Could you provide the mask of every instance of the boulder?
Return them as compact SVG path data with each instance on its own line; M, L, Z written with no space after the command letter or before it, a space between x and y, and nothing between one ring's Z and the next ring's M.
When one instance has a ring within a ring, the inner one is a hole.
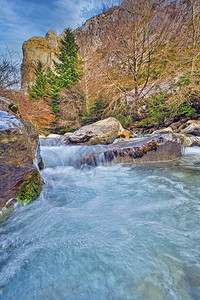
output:
M152 134L154 135L158 134L173 133L173 131L171 127L166 127L168 128L162 128L153 132Z
M56 134L50 134L45 138L48 139L61 139L62 137L62 135Z
M136 139L132 141L121 142L106 146L101 152L93 153L85 156L82 160L82 164L85 165L95 166L103 164L112 163L144 163L167 162L172 161L181 157L183 153L184 145L184 137L170 133L165 133L167 134L162 134L153 136L146 138L140 139Z
M105 119L97 122L90 125L85 126L76 131L70 135L66 137L64 143L69 144L79 144L79 145L83 144L87 145L104 144L109 144L113 142L119 135L119 132L122 131L122 127L119 121L112 117Z
M1 111L5 111L11 114L14 114L19 116L20 115L18 109L18 107L10 100L6 98L0 96L0 109Z
M200 146L200 137L192 135L182 134L181 135L183 136L184 140L184 145L185 147Z
M34 126L28 122L20 119L15 115L1 110L0 113L0 210L5 206L7 202L14 198L16 199L20 191L19 201L24 199L24 202L29 202L38 195L41 189L42 183L38 170L37 164L42 165L38 143L38 134ZM25 185L27 181L28 186ZM6 106L6 100L4 104Z
M196 136L200 136L200 120L189 120L186 124L186 128L183 129L181 133L187 134L191 134Z
M122 138L127 139L132 138L133 135L132 134L130 130L128 130L124 129L121 125L119 132L118 133L118 138Z
M63 135L66 137L68 137L72 135L72 132L67 132Z
M46 136L43 134L39 134L39 139L46 139Z

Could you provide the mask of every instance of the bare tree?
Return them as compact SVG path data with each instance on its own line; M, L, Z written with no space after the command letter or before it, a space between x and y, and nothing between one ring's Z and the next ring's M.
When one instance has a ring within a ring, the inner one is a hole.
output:
M115 30L113 28L114 36L109 36L111 48L112 47L117 58L121 63L123 72L128 74L132 77L133 85L133 92L132 92L134 100L131 106L130 114L138 115L140 100L144 93L145 89L151 80L153 64L157 61L158 64L164 57L169 45L175 44L182 29L183 22L182 21L183 16L181 11L175 7L169 6L164 6L164 1L160 0L136 0L125 0L118 12L118 25Z
M0 53L0 92L6 90L6 89L17 88L20 82L20 65L19 60L18 60L14 58L15 54L15 53L11 51L7 48L5 53Z
M200 54L200 1L198 0L188 0L189 3L191 7L191 18L192 42L192 50L191 69L191 75L193 76L195 69L196 61Z

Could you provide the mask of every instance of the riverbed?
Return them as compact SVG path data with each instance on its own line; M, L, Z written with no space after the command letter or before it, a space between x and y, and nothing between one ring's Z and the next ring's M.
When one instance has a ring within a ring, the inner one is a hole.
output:
M42 141L42 156L44 160L45 167L42 173L45 183L44 188L39 198L31 204L24 206L18 205L10 216L0 223L0 299L9 300L51 300L58 299L69 300L112 299L133 300L182 299L186 300L199 299L200 289L200 147L186 148L185 155L179 160L172 163L138 165L132 164L106 165L102 163L95 168L80 165L81 157L90 152L99 150L102 146L65 146L58 143Z

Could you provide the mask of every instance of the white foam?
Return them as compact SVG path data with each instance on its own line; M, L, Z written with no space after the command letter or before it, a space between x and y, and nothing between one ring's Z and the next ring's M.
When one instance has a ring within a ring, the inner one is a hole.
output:
M187 147L185 150L185 155L200 155L200 147L196 146L194 147Z

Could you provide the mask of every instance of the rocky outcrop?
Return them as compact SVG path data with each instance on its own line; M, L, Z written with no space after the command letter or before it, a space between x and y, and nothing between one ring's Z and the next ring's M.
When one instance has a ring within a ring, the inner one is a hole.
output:
M121 136L127 137L125 136L127 135L128 137L128 131L124 130L121 125L119 121L114 118L111 117L97 122L90 125L85 126L81 128L65 138L65 144L77 144L79 145L84 144L89 145L104 144L108 144L112 143L115 139Z
M24 192L30 189L30 194L34 193L32 189L36 189L35 185L35 181L39 181L37 186L41 187L42 183L38 170L37 164L41 165L42 162L38 145L38 134L34 126L28 122L21 119L15 115L1 110L0 113L0 210L11 199L16 198L20 190L20 188L24 183ZM34 173L35 175L28 188L26 186L26 181L30 179ZM9 100L6 99L4 105L6 108L7 102L9 105ZM30 196L27 202L30 202L31 198Z
M81 83L83 89L90 94L99 89L98 86L100 81L106 76L102 74L99 68L100 64L103 70L108 62L112 65L113 58L112 49L107 49L105 58L105 49L107 46L108 41L107 37L107 33L110 23L114 28L114 23L117 23L117 17L118 7L115 7L89 20L81 27L75 30L74 33L76 41L80 48L79 52L79 56L83 63L84 75L83 79ZM34 71L38 61L42 62L44 68L53 67L54 65L53 60L57 61L56 53L59 53L59 44L64 32L58 36L56 32L52 30L47 32L46 37L34 37L24 42L22 47L23 51L23 60L21 69L22 79L21 85L23 90L27 91L28 87L34 83L35 78ZM100 63L97 66L97 61Z
M200 136L200 120L189 120L186 124L186 129L185 127L182 131L182 133L187 134L191 134L196 136Z
M171 133L157 135L147 138L140 140L136 139L133 141L122 142L115 144L107 146L102 152L90 154L84 157L82 161L82 164L91 166L95 166L103 164L114 163L144 163L167 162L172 161L181 157L183 153L184 145L184 138L181 136L175 135Z
M168 128L162 128L153 132L152 134L154 135L163 134L169 133L173 133L173 131L171 127L166 127Z
M198 136L189 135L185 134L178 134L182 136L183 136L184 140L184 145L185 147L200 146L200 137Z
M43 64L44 68L53 67L53 60L57 61L57 57L56 54L58 51L59 46L58 48L59 39L61 38L58 37L56 32L52 30L49 30L46 35L45 38L41 37L34 37L29 40L24 42L23 47L23 63L21 68L22 82L22 88L23 90L27 90L28 86L34 83L35 78L34 71L37 64L39 60Z
M128 0L124 0L120 6L112 8L86 21L84 25L74 31L75 38L80 48L79 55L83 63L82 66L84 74L81 84L86 96L90 98L93 95L102 90L102 84L105 84L108 79L116 80L116 76L118 75L121 87L123 82L127 83L130 89L130 79L132 83L132 87L134 87L132 76L131 79L125 78L124 74L128 75L128 71L123 60L118 57L125 51L119 43L115 44L116 41L121 39L123 34L127 34L122 29L127 27L127 20L132 1ZM47 32L46 37L34 37L24 42L23 47L22 81L22 88L27 89L28 85L32 84L34 80L34 68L38 60L39 60L43 63L44 67L53 66L53 60L57 59L56 54L59 50L59 42L63 35L57 36L56 32L52 30ZM176 9L181 9L181 4L184 0L176 1L168 0L170 1L164 1L162 9L166 8L167 13L171 17ZM165 78L160 84L160 89L168 89L170 85L170 80ZM152 82L148 88L148 93L156 92L158 90L157 83ZM163 20L163 16L158 8L157 15L157 19ZM127 43L130 37L126 35ZM156 22L154 22L150 25L155 26ZM109 76L106 75L109 69ZM118 47L114 51L113 47ZM142 91L146 94L146 90Z
M18 107L10 100L6 98L0 96L0 109L1 111L5 111L9 113L14 114L19 116L20 115L19 112Z

